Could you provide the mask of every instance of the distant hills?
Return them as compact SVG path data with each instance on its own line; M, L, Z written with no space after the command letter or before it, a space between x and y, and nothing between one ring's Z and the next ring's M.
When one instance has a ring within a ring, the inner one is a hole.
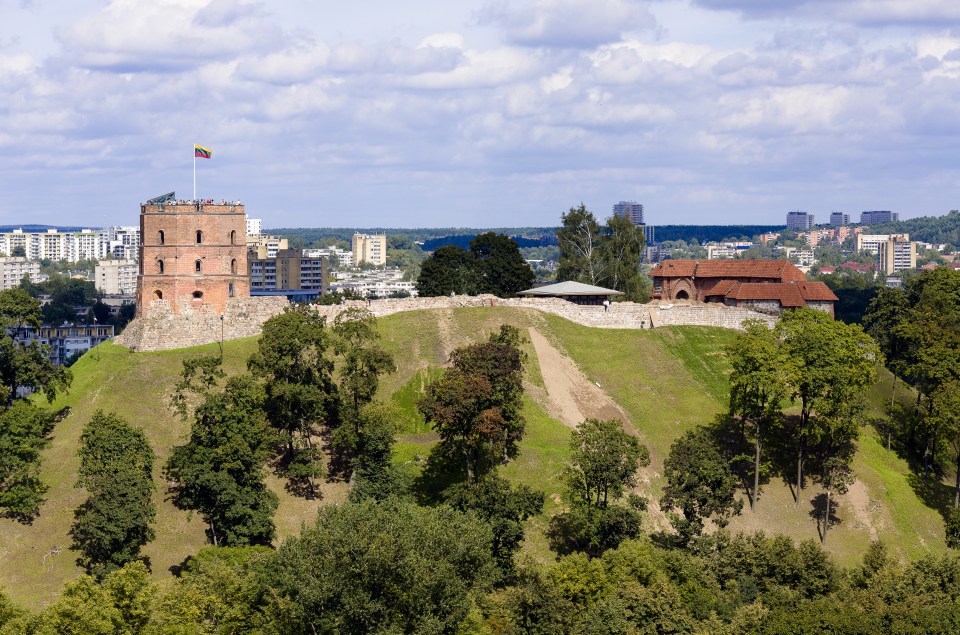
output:
M18 229L22 229L24 233L30 233L45 232L49 229L55 229L59 231L63 231L70 232L93 228L92 226L80 227L66 226L58 225L56 226L40 224L18 224L16 225L0 225L0 233L7 233Z

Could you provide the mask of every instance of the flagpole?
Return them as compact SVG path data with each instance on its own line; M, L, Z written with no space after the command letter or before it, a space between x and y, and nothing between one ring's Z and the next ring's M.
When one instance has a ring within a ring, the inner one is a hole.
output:
M193 161L193 199L195 202L197 198L196 195L196 152L195 150Z

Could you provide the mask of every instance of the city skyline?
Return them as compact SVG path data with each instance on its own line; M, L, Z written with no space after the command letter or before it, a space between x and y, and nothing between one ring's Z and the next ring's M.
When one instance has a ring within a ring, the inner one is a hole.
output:
M213 159L197 161L198 196L241 200L251 215L274 227L463 227L556 226L562 213L582 202L601 218L621 199L642 202L648 224L778 224L789 210L801 209L825 221L834 211L894 210L904 219L954 210L960 171L951 159L960 131L960 6L945 0L796 0L765 2L754 0L555 0L392 3L376 0L354 6L286 0L264 3L221 0L78 0L65 6L50 0L0 0L0 82L6 97L0 124L0 224L76 225L78 203L94 225L134 225L142 201L171 190L186 198L192 190L193 143L213 149Z

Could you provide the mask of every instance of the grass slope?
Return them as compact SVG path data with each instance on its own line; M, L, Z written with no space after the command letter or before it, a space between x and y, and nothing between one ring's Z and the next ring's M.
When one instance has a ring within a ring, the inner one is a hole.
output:
M588 379L597 382L624 410L653 455L651 494L659 494L661 465L673 440L685 430L712 420L726 408L728 365L721 351L734 335L729 330L701 327L680 327L650 331L589 329L558 317L522 309L490 307L399 313L378 321L385 344L395 357L399 369L382 381L381 398L392 403L398 414L397 461L418 472L436 438L417 413L416 401L455 347L484 339L502 324L536 328L576 361ZM40 515L31 527L0 519L0 585L16 600L35 607L56 597L65 581L78 575L68 533L74 510L85 494L74 488L77 466L76 449L82 427L97 408L112 411L144 428L158 456L156 499L159 511L156 540L144 549L159 577L169 576L169 569L204 545L204 526L197 516L173 508L158 470L174 445L184 442L190 426L175 416L167 404L184 359L220 351L217 345L163 352L135 354L108 343L87 354L73 368L75 380L70 392L52 405L72 407L71 415L58 425L43 464L43 478L52 486ZM886 449L878 435L869 427L864 432L855 466L862 488L862 510L843 499L839 514L841 524L831 531L828 549L847 564L859 558L873 534L884 540L904 558L943 548L942 491L917 483L905 461ZM570 430L550 417L532 397L523 403L527 429L519 457L502 471L507 477L547 492L546 513L531 520L525 551L536 560L550 559L544 533L549 516L560 507L560 473L568 458ZM797 539L817 537L808 502L794 508L789 488L774 480L764 491L757 514L747 511L731 525L738 529L785 533ZM323 501L309 502L289 496L273 475L268 480L281 499L276 521L281 538L311 521L319 505L344 500L347 490L343 483L325 484ZM224 355L227 372L240 372L256 345L255 338L225 343ZM526 381L532 388L545 386L534 350L526 344L529 360ZM880 414L890 386L881 382L870 395L871 412ZM806 499L818 492L808 487Z

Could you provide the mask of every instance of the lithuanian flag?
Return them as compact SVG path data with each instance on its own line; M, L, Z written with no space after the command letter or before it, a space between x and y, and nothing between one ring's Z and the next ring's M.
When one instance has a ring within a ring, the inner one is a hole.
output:
M194 146L195 158L205 158L207 159L212 158L212 150L203 146L195 144Z

